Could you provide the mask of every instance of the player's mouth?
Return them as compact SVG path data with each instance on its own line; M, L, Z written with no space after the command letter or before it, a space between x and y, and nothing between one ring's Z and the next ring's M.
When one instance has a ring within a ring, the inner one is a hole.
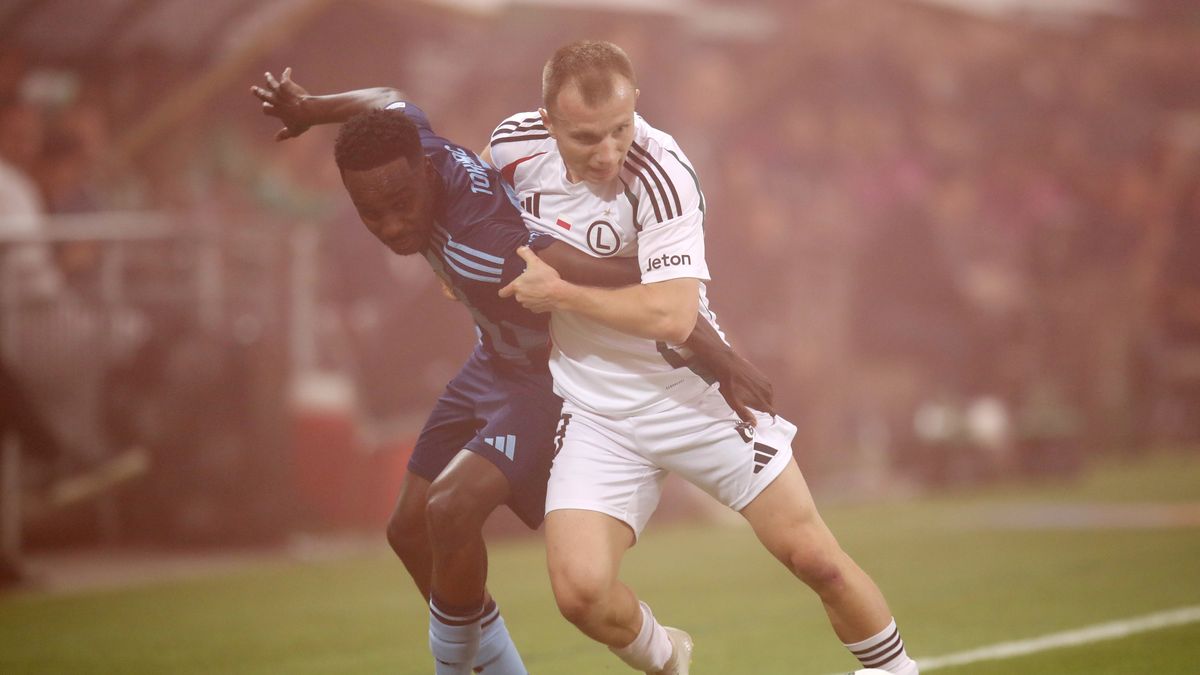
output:
M602 168L589 168L588 173L588 177L591 182L605 182L611 180L616 177L619 169L619 164Z

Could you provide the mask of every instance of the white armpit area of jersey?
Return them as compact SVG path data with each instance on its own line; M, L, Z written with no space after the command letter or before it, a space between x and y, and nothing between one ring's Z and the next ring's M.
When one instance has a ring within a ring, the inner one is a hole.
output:
M642 283L651 283L680 278L695 278L703 281L710 279L705 257L703 230L703 214L697 210L683 216L647 227L638 234L638 253Z

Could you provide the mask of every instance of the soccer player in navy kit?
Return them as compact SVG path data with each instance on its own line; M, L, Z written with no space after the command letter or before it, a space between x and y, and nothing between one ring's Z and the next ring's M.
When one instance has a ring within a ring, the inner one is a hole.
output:
M459 301L473 314L480 338L478 347L441 396L418 439L388 531L389 540L430 605L430 643L438 675L526 673L495 603L486 590L486 550L481 533L483 522L498 505L505 503L532 529L540 525L561 402L552 392L548 361L548 316L533 314L497 291L523 273L525 264L516 251L532 239L510 194L497 173L468 150L435 134L423 112L386 87L314 98L290 80L290 69L278 81L267 73L267 87L252 87L267 113L285 122L276 139L283 140L304 132L310 124L344 122L335 146L335 156L346 188L365 226L397 255L422 254ZM736 410L770 405L769 387L713 333L696 332L694 345L721 382L730 384L728 402ZM615 286L638 282L637 266L602 261L557 242L538 251L566 277L588 284Z

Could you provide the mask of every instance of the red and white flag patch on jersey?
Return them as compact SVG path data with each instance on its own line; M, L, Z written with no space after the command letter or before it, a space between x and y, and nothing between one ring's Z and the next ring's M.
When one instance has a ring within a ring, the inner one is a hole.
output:
M572 225L560 218L556 220L556 224L561 227L567 230L571 230Z

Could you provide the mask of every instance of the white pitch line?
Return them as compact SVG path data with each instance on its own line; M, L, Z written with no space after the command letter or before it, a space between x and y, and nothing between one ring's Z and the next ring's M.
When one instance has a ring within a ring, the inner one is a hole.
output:
M934 657L917 659L921 672L985 661L1012 658L1064 647L1077 646L1107 640L1118 639L1139 633L1192 623L1200 622L1200 606L1191 606L1129 619L1100 624L1025 640L1001 643L976 649Z

